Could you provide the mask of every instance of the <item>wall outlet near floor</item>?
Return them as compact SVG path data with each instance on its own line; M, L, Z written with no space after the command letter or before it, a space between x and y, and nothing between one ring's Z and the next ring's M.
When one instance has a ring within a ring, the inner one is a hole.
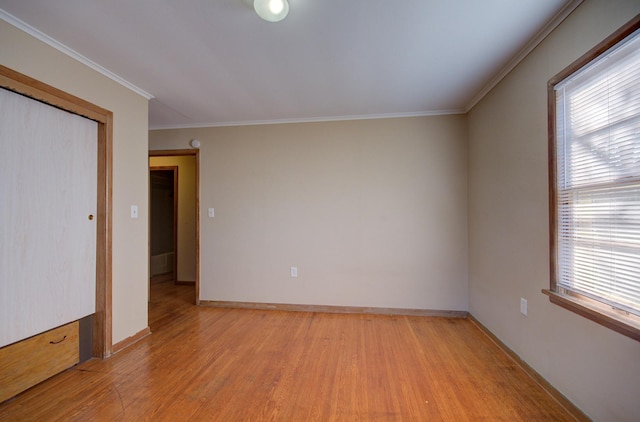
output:
M520 300L520 312L525 316L527 316L528 310L528 304L526 299L522 298Z
M293 279L294 278L298 276L298 271L297 267L293 266L290 269L290 275Z

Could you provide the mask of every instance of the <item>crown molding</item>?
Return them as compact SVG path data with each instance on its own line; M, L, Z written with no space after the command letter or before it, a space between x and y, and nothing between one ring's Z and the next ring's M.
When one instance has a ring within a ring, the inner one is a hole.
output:
M192 124L149 126L150 130L240 126L320 122L410 117L419 117L458 114L466 114L476 105L494 88L554 30L559 25L581 4L584 0L573 0L568 3L521 49L519 53L504 66L500 72L475 95L464 109L401 113L362 115L330 116L324 117L285 119L199 123ZM153 100L154 96L138 87L35 28L0 8L0 18L8 23L87 66L99 73L149 100Z
M573 0L566 5L534 36L504 68L476 94L465 108L465 113L467 113L476 105L523 60L558 26L584 1L582 0Z
M19 29L83 64L123 86L151 101L154 96L122 78L110 71L63 44L47 35L23 21L8 13L0 8L0 19L1 19Z
M260 120L225 122L198 123L190 124L164 125L150 125L148 130L158 130L181 129L219 127L246 126L262 125L285 124L326 122L343 121L366 120L397 118L422 117L465 114L464 110L459 109L457 110L447 110L419 112L361 115L330 116L310 118L278 119L270 120Z

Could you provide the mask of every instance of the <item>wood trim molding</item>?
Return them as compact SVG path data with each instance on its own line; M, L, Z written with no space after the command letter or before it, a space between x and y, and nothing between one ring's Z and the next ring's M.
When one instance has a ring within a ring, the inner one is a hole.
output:
M117 343L113 345L113 354L117 353L130 346L136 343L145 338L151 334L150 328L146 326L146 328L140 331L132 336L128 337Z
M415 309L395 308L369 307L343 306L321 305L287 304L225 301L215 301L201 300L199 305L207 307L247 309L260 310L271 310L301 312L339 313L354 314L368 314L391 315L416 316L438 317L459 318L466 318L468 314L466 311L440 310Z
M548 139L549 227L549 251L550 277L549 288L541 291L549 297L550 302L563 308L636 340L640 341L640 324L634 315L625 316L597 303L587 298L583 299L565 294L561 290L558 285L558 260L557 181L556 154L557 143L556 134L556 107L557 98L555 86L593 61L640 28L640 14L638 14L604 40L584 54L549 80L547 84Z
M601 325L640 342L640 318L630 314L628 315L621 311L616 311L602 304L595 302L584 300L550 290L543 289L542 293L548 296L551 303L553 303Z
M556 153L556 95L555 86L574 73L591 62L631 34L640 28L640 13L613 33L600 43L577 59L550 79L547 84L548 142L549 222L550 280L550 291L557 292L557 217L557 195L556 188L557 184Z
M93 356L100 358L108 357L112 351L112 202L113 142L113 113L105 109L1 65L0 66L0 87L1 87L98 122L97 147L97 212L96 225L97 231L96 244L96 312L94 320L93 341Z
M94 319L93 340L93 357L108 358L112 352L112 214L113 142L113 114L109 111L105 122L100 122L98 126L98 177L97 232L96 281L96 315Z
M200 232L200 152L198 149L195 154L196 176L196 199L195 197L196 205L196 248L195 252L196 256L196 269L195 292L195 302L196 306L200 305Z
M199 151L198 149L182 149L178 150L149 150L149 157L174 156L184 156L193 155L197 156Z
M530 366L516 353L505 344L469 312L468 319L475 325L515 363L519 367L531 378L539 385L556 401L572 415L577 421L584 422L590 422L591 419L552 385L534 369Z
M0 72L0 86L7 89L24 95L34 99L61 109L69 111L92 120L104 123L104 113L92 107L90 103L66 93L62 91L55 92L57 89L7 68L3 66Z
M640 14L638 14L604 40L577 59L549 80L548 85L554 86L601 55L622 40L640 28Z
M549 223L549 253L550 289L556 290L556 285L557 275L556 271L557 265L557 236L556 232L557 224L557 192L556 188L557 184L556 153L556 123L555 119L556 113L556 93L553 85L550 82L547 87L548 147L548 201Z

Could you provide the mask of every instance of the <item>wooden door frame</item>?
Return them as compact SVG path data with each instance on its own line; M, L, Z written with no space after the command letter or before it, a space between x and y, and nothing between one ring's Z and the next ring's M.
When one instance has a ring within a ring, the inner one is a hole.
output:
M173 249L174 253L173 262L174 284L178 284L178 206L179 202L178 177L179 177L178 166L149 166L149 172L158 171L173 171L173 229ZM150 214L150 219L151 221L151 205L149 206ZM151 183L149 189L151 196ZM151 230L148 235L151 236ZM150 220L149 224L151 224Z
M92 357L103 358L109 357L112 353L112 190L113 154L113 113L96 105L32 78L4 66L0 65L0 87L81 116L97 122L97 188L96 231L96 310L93 320Z
M195 300L196 305L200 305L200 221L200 191L199 187L200 183L200 162L199 149L178 149L174 150L149 150L149 157L191 156L195 156L195 185L196 229L196 263ZM177 277L177 267L176 269L176 279Z

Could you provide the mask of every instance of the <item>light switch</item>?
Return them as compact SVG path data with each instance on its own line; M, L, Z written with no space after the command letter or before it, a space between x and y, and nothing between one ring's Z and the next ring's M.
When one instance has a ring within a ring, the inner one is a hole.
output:
M209 218L213 218L215 214L214 213L214 208L208 208L208 216Z
M133 219L137 219L138 217L138 206L136 205L131 205L130 214L131 212L131 218Z

